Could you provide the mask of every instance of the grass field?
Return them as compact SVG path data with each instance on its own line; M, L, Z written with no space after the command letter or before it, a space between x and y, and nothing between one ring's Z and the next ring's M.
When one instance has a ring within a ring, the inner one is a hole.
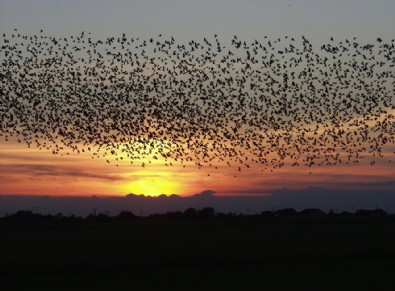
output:
M139 220L123 222L34 223L0 223L0 290L120 290L124 289L133 290L395 290L395 221L394 217L376 218L297 218L293 219L252 217L231 217L233 218Z

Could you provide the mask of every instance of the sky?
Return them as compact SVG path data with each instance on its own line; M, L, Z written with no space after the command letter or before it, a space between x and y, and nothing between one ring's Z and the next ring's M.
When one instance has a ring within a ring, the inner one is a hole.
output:
M261 39L266 35L274 39L285 36L306 37L314 44L326 43L331 37L338 39L357 37L360 41L374 41L378 37L390 40L395 38L393 27L395 27L395 1L388 0L376 1L361 0L337 1L312 0L288 1L237 1L233 0L189 1L174 0L164 1L68 1L64 0L50 1L11 1L0 0L0 31L6 33L12 33L14 29L26 35L35 35L42 29L49 36L63 37L79 34L83 31L90 32L98 39L123 34L147 39L162 34L167 37L174 36L180 43L200 39L217 34L221 40L228 41L235 35L245 40ZM315 167L313 171L307 167L284 167L273 171L256 166L239 172L222 164L208 176L207 171L198 169L192 165L166 167L160 162L144 167L138 164L121 163L117 166L106 163L106 159L92 159L90 155L82 153L76 154L53 155L50 150L31 148L13 138L6 141L0 136L0 195L7 195L92 196L123 196L129 193L150 195L169 194L189 196L208 189L214 190L216 195L233 196L269 195L280 189L304 189L316 187L334 190L395 191L395 165L386 159L378 160L374 166L370 166L370 160L362 160L359 164ZM390 157L395 147L390 145L384 154Z

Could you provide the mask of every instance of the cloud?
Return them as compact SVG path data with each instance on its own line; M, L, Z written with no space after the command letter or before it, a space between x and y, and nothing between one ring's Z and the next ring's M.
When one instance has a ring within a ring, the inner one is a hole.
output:
M133 181L138 180L144 178L154 178L163 177L162 175L156 174L142 174L138 175L139 174L135 175L129 175L126 177L124 178L130 181Z
M17 182L18 180L17 178L5 175L1 175L0 178L0 182L5 183Z
M360 177L356 176L355 179L350 177L350 179L345 178L343 179L330 179L330 178L326 181L322 181L311 183L316 186L322 186L330 188L341 189L356 189L354 190L363 189L373 189L371 188L378 189L391 189L395 190L395 180L386 180L387 177L383 176L371 176L368 178Z
M308 175L304 172L288 174L278 174L275 178L256 181L248 191L240 190L232 190L236 192L252 193L270 193L274 190L278 189L280 185L293 189L305 188L309 186L318 187L322 187L332 189L362 189L371 187L378 188L387 189L392 187L395 191L395 180L392 179L391 174L392 170L388 170L385 168L380 168L376 171L372 168L371 172L367 173L358 173L356 168L354 172L358 174L348 173L335 174L330 172L320 173L313 173L312 175Z
M395 180L386 180L388 181L374 182L370 182L360 183L365 186L376 187L395 187Z
M94 179L98 179L110 181L120 181L127 180L127 178L117 175L111 175L100 173L91 172L83 171L75 167L55 166L51 165L31 164L21 164L19 165L3 165L0 167L2 172L8 174L6 175L12 179L13 174L37 177L49 176L52 177L80 177Z
M37 153L31 154L31 150L29 148L29 155L25 152L17 153L13 153L8 150L6 153L0 153L0 158L4 160L10 160L26 162L27 161L38 161L49 160L53 160L53 155L44 155L46 154L37 155Z
M212 190L205 190L192 196L193 197L197 197L208 198L213 197L216 192Z
M222 190L218 193L228 196L236 196L240 195L247 196L270 196L272 190L269 190L265 188L256 188L252 189L232 189Z

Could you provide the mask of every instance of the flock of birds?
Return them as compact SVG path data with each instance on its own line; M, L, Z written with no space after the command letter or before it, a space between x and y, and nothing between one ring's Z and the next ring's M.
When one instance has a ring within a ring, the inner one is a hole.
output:
M336 41L332 38L325 44L316 46L303 36L299 39L286 36L278 39L264 38L248 42L234 36L228 45L223 45L217 35L197 41L179 43L172 37L159 36L147 39L131 37L124 34L97 40L89 33L58 37L48 36L42 31L36 35L24 35L15 30L3 35L0 42L0 135L3 140L15 139L30 146L51 150L53 154L73 152L90 152L93 157L107 157L107 162L126 160L140 163L143 167L152 160L164 160L165 165L194 163L198 168L222 165L234 166L238 170L258 165L263 169L272 170L286 165L310 167L343 163L357 163L367 156L373 165L376 157L383 157L383 147L395 144L395 40L386 41L378 38L371 43L358 43L355 38Z

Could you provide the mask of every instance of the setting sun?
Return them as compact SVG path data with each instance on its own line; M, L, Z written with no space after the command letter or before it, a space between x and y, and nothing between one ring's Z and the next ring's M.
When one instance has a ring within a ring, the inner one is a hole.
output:
M143 194L149 196L158 196L162 194L169 195L178 193L182 193L182 188L180 183L172 180L168 175L161 173L150 173L152 172L143 174L133 182L126 184L124 188L126 192L137 194Z

